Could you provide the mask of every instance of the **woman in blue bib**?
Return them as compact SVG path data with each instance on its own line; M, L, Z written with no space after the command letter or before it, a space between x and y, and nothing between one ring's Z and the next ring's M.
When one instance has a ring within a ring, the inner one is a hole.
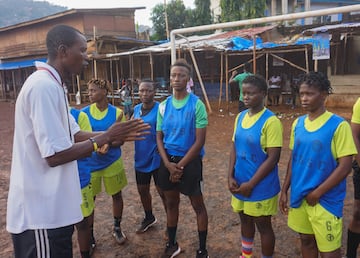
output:
M206 246L208 220L207 211L203 200L202 189L202 158L204 154L203 146L205 142L206 128L208 122L205 106L201 100L193 94L187 92L186 87L188 81L190 80L191 68L187 62L183 59L179 59L171 66L170 75L170 84L173 89L173 94L160 104L157 120L157 143L159 152L162 160L159 170L159 186L163 190L166 202L167 222L168 241L162 258L177 256L181 250L176 240L176 235L179 212L180 192L188 196L193 208L196 213L199 238L199 248L196 252L196 258L208 257Z
M91 181L91 169L88 165L88 159L90 158L87 157L77 160L81 191L82 197L82 201L81 208L84 219L80 222L76 224L78 241L81 257L82 258L87 258L91 256L91 232L89 220L93 212L94 208L94 203L93 194L90 181ZM86 114L79 110L74 108L70 108L70 113L74 118L76 122L79 126L81 130L91 132L91 127L90 122Z
M325 101L332 89L329 80L321 73L309 72L300 79L299 95L301 104L307 114L296 119L293 123L290 138L289 148L292 150L280 198L280 208L283 213L288 215L288 226L299 234L301 242L301 252L303 257L318 257L320 251L321 257L341 257L342 231L342 219L344 200L346 192L346 177L351 170L352 158L357 152L352 136L350 125L342 118L326 110ZM290 189L290 209L287 205L289 187Z
M271 111L264 107L264 103L267 92L267 84L264 78L258 75L250 75L243 80L243 94L244 104L248 109L239 113L235 121L231 152L230 153L228 184L229 189L232 194L231 204L234 211L239 214L241 225L242 257L252 257L252 250L256 226L260 233L262 257L272 257L274 252L275 238L271 221L271 217L277 213L278 195L280 189L280 185L278 175L278 165L282 144L282 125L280 121Z
M155 185L164 205L165 205L165 202L163 194L158 184L158 171L160 164L160 157L156 142L156 125L159 102L154 101L155 91L154 81L150 80L142 80L139 86L139 95L141 103L134 107L134 111L133 118L138 118L142 119L151 126L150 134L146 135L144 140L139 141L135 141L135 148L134 163L137 187L144 210L145 215L144 218L136 232L137 233L142 233L146 231L158 221L153 214L152 209L152 198L150 192L150 186L151 178L153 177Z
M112 233L117 243L122 244L126 241L126 237L120 226L123 210L123 205L122 190L127 184L127 180L121 154L121 146L124 142L120 142L114 143L109 148L106 154L101 154L94 152L89 160L89 164L92 172L91 177L91 181L94 197L102 191L101 182L103 181L106 193L112 197L113 203L113 214L114 220L113 231ZM109 81L101 79L93 79L88 82L89 99L92 104L83 108L82 111L88 115L93 132L98 132L105 131L117 121L124 121L126 120L122 110L108 103L107 95L112 89ZM95 241L92 229L92 246L95 247ZM93 223L93 216L91 216L92 225Z

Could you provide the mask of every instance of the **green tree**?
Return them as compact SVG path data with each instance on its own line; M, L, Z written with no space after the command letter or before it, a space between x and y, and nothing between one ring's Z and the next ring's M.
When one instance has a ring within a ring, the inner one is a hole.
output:
M221 0L220 3L221 11L220 22L227 22L248 19L264 17L264 13L266 8L266 0L241 0L243 1L235 0Z
M210 4L210 0L195 0L195 9L190 11L190 15L188 20L185 22L189 22L189 26L196 26L203 25L212 24L213 19L211 13Z
M185 22L189 14L189 10L186 9L184 4L182 0L173 0L168 2L166 6L166 10L167 14L169 31L176 29L185 27ZM166 28L165 24L164 5L163 3L156 5L152 10L150 19L151 19L155 33L151 39L156 40L166 39Z

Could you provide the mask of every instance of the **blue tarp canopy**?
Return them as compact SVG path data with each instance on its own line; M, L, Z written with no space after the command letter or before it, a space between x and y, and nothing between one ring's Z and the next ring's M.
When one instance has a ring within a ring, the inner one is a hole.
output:
M313 38L301 38L297 39L297 41L290 44L286 43L282 43L266 42L262 42L262 38L256 38L256 49L270 48L283 47L283 46L298 45L313 44L314 40ZM251 50L254 48L253 41L245 38L239 37L235 37L231 38L231 40L232 44L230 45L233 46L229 49L236 51L234 50Z
M35 66L34 62L37 61L47 62L47 58L38 58L36 59L25 60L17 61L10 61L0 62L0 70L10 70L23 68L28 67Z

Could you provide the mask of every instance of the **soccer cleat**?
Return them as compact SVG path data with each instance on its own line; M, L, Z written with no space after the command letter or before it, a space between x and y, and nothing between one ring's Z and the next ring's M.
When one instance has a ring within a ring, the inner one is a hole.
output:
M151 227L155 224L157 223L157 219L154 217L150 219L148 219L144 218L140 226L137 230L136 233L143 233L145 232Z
M181 249L178 244L178 243L173 244L175 245L170 245L170 243L167 243L166 246L165 250L162 256L160 257L163 258L171 258L176 257L179 253L180 255Z
M114 237L117 243L120 244L120 245L125 243L126 239L127 239L125 235L122 231L120 227L114 227L113 234Z
M196 258L209 258L209 256L207 251L206 249L204 250L197 250L196 253Z

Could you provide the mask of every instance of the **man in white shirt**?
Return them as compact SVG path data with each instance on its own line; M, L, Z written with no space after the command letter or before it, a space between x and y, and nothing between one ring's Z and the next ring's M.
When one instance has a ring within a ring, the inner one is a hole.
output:
M117 123L106 132L95 134L81 131L69 113L66 93L63 82L73 74L79 74L87 63L87 45L85 37L74 28L64 25L57 25L48 32L46 40L48 52L48 63L36 63L37 71L30 75L24 84L17 99L15 113L15 126L11 173L7 207L7 229L12 235L16 258L55 258L72 257L72 241L73 225L83 219L80 207L81 201L81 191L76 160L89 155L94 151L103 146L114 141L133 140L139 138L148 127L138 119L135 123Z
M275 105L275 106L279 105L280 98L281 92L281 85L282 81L280 76L278 75L274 76L271 76L271 78L269 80L268 95L269 105Z

